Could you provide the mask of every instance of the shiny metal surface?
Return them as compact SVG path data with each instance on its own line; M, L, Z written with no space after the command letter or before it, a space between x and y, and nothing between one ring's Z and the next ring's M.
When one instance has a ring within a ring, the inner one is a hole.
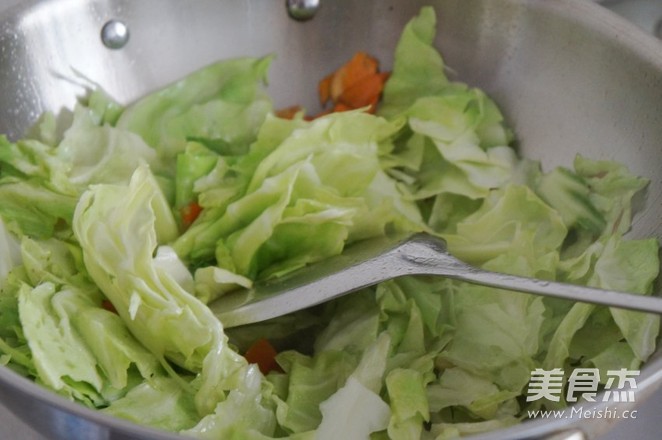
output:
M376 284L406 275L436 275L480 285L559 298L653 313L662 315L662 298L638 295L492 272L466 264L451 255L444 240L427 234L421 233L403 237L385 237L368 240L352 245L340 255L302 268L283 279L256 285L251 289L228 293L208 305L226 328L259 322L285 315L326 302Z
M119 20L111 19L102 26L100 38L105 46L110 49L119 49L125 46L128 42L130 34L128 27L125 23Z
M662 39L662 3L658 0L603 0L602 4L629 21L634 23L642 29Z
M289 15L293 18L297 20L304 21L312 19L317 12L320 6L320 0L286 0L286 5Z
M278 106L301 104L315 110L317 81L359 50L365 50L381 59L386 70L390 64L394 45L402 26L425 3L437 6L440 32L437 41L454 76L488 91L502 107L516 133L522 153L549 165L570 164L577 151L590 157L622 161L636 173L651 178L647 201L641 203L641 213L635 218L632 236L662 236L662 153L662 47L656 39L591 2L576 0L391 0L369 1L334 0L325 2L311 21L292 21L281 1L181 0L104 1L36 0L20 2L0 17L0 132L16 138L46 110L70 109L92 84L98 84L124 104L220 58L277 53L269 86ZM48 439L173 439L177 437L109 418L66 401L1 367L0 372L0 400ZM596 419L590 420L540 420L476 438L531 438L578 429L591 439L610 428L616 421ZM99 37L103 25L110 19L123 20L131 30L131 39L120 51L106 48ZM647 365L640 378L637 403L654 393L662 379L662 359L658 356Z

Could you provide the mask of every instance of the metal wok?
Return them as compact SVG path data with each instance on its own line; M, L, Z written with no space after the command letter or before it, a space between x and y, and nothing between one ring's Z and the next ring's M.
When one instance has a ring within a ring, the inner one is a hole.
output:
M319 79L360 49L377 56L388 68L400 29L425 4L435 5L439 15L438 45L455 77L485 90L500 104L516 133L521 154L541 160L545 165L570 164L576 153L626 163L634 173L651 178L647 199L640 204L631 237L662 236L662 46L651 37L591 2L576 0L324 0L313 20L301 22L289 18L283 1L179 0L108 1L37 0L22 2L0 17L0 131L16 139L45 110L70 109L90 84L84 78L91 79L124 104L216 60L236 56L278 54L271 73L270 89L277 105L301 104L314 110L316 99L310 94ZM0 366L0 401L37 430L51 439L182 439L174 434L167 434L108 417L67 401ZM512 428L475 437L483 439L568 438L592 438L609 428L613 421L601 419L531 421ZM654 392L662 380L662 361L658 352L638 377L637 404ZM127 25L130 37L120 49L100 39L101 28L113 18Z

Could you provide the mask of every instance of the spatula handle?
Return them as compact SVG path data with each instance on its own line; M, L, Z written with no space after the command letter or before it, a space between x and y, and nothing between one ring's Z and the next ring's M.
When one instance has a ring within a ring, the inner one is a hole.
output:
M226 328L263 321L317 305L383 281L407 275L436 275L486 286L627 309L662 314L662 298L631 294L490 272L469 265L448 254L444 240L424 234L418 234L400 239L378 239L362 242L338 256L310 266L272 283L260 284L249 290L233 292L211 303L210 307Z
M571 284L530 278L488 271L466 264L449 254L443 241L429 236L415 236L412 240L404 244L398 249L400 257L403 263L411 267L411 271L418 274L439 275L475 284L515 291L537 294L546 296L652 313L662 314L662 298L607 290Z

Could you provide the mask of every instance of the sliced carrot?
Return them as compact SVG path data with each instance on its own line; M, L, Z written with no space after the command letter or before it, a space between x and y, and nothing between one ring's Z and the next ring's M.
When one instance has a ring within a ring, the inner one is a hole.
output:
M370 75L363 78L344 89L338 100L340 102L351 108L359 108L374 104L379 97L383 89L384 81L381 75Z
M274 347L270 344L268 340L263 338L264 339L259 339L253 343L245 353L245 357L250 364L257 364L261 372L265 375L271 371L282 371L278 365L275 358L276 358L277 352Z
M336 102L338 98L342 93L345 86L345 76L347 75L345 67L341 67L332 77L329 88L330 88L329 93L331 101Z
M318 91L320 102L323 106L329 101L331 97L330 93L331 83L334 75L330 74L321 80L318 85Z
M376 74L378 70L378 63L376 59L368 55L364 52L357 52L348 63L344 65L337 71L333 75L330 86L330 96L332 100L337 101L345 90L365 78Z
M180 211L183 227L188 228L198 217L203 209L197 202L193 201L181 209Z
M351 59L337 70L323 78L318 84L318 94L321 105L327 108L315 115L305 115L304 119L310 121L333 112L339 112L362 108L367 108L369 113L374 113L386 82L389 76L389 72L380 72L378 60L364 52L357 52ZM298 105L277 111L277 117L292 118L300 109Z
M354 108L347 105L342 102L338 102L334 105L333 110L333 112L340 112L347 111L355 109Z
M388 72L379 72L379 65L378 60L364 52L357 52L350 60L336 71L321 80L318 87L320 102L324 105L331 101L331 110L326 110L315 116L306 118L310 120L332 112L338 112L367 107L369 112L374 113L385 83L389 76Z
M390 78L391 72L381 72L377 74L382 78L383 83L384 85L389 78Z
M292 106L281 109L276 111L275 114L277 117L285 119L293 119L298 113L302 111L302 110L301 106L295 105L296 106Z
M106 310L116 314L118 313L112 302L107 299L104 299L101 304L102 308Z

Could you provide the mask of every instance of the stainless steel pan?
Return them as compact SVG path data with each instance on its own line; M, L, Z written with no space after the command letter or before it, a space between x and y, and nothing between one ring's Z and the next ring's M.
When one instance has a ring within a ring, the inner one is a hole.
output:
M313 92L319 79L360 49L378 56L388 68L400 29L425 4L434 4L440 16L438 45L457 78L487 90L502 107L515 130L522 153L549 165L570 164L577 151L594 158L616 160L627 164L633 172L651 178L648 195L634 221L632 237L662 236L662 47L659 42L591 2L576 0L323 0L315 18L302 23L289 18L283 1L251 0L112 0L106 1L46 0L22 2L0 18L0 131L17 138L44 110L69 109L94 81L122 102L128 102L220 58L277 53L269 84L277 105L302 104L314 110L316 104ZM0 367L0 401L50 439L174 439L178 437L103 416L61 398ZM591 438L610 427L611 422L601 419L532 421L513 428L478 437L486 439L538 438L559 435ZM648 363L638 381L637 404L655 391L662 379L662 360L658 355ZM111 49L99 38L103 25L116 18L128 26L129 38L123 48Z

